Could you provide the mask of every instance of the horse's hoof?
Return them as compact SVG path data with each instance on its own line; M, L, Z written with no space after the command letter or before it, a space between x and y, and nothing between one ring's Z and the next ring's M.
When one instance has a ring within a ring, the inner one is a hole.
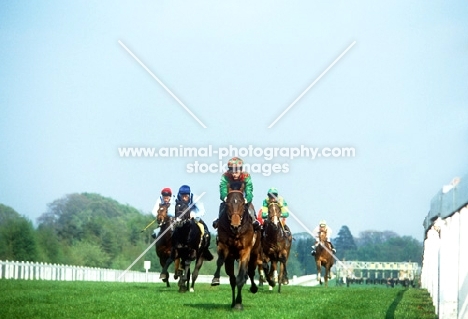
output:
M269 291L273 290L273 288L270 284L269 289Z
M251 286L250 288L250 292L254 294L257 293L258 289L259 288L255 285L256 286Z
M212 286L218 286L220 283L220 279L215 277L215 278L212 279L211 287Z
M244 310L244 308L242 304L235 304L232 308L234 309L232 310L236 310L240 311Z
M194 291L194 289L192 288L190 288L190 292L193 293Z
M162 273L161 273L159 278L163 280L163 281L167 278L166 274Z

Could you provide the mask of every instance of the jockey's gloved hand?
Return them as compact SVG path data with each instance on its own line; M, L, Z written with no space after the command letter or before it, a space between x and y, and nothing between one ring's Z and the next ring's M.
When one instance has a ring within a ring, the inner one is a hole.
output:
M180 222L181 220L181 218L180 217L176 217L175 221L176 219L176 222Z
M248 204L248 202L246 198L245 199L245 204Z
M191 211L190 214L190 218L194 218L195 217L195 213Z

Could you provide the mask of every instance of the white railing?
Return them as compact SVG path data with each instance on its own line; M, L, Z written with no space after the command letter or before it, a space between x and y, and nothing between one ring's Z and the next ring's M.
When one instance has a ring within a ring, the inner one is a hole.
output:
M432 209L425 221L426 234L424 244L423 263L421 277L421 286L428 290L432 298L436 313L441 319L450 318L464 319L468 318L468 204L466 200L468 196L468 175L462 183L453 185L436 196L432 203ZM456 208L451 211L451 207Z
M119 282L152 282L161 283L160 272L147 272L129 271L108 269L88 267L40 263L12 261L0 261L0 279L38 280L65 281L96 281ZM316 275L308 275L310 276L293 277L289 283L290 285L309 286L317 285ZM197 283L211 283L213 275L198 275ZM226 276L221 276L220 281L221 284L229 284L229 278Z
M356 277L361 278L388 279L413 280L420 274L421 270L419 264L415 262L380 262L358 261L344 261L336 265L336 270L340 278L354 278Z
M128 271L88 267L40 263L12 261L0 261L0 278L11 279L38 280L74 281L83 281L134 282L160 282L159 273L149 272Z

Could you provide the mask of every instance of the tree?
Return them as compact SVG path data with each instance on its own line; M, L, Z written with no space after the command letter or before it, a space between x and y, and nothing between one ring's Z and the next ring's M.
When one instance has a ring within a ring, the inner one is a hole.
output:
M0 204L0 259L5 260L30 261L36 261L38 254L37 243L36 241L34 228L30 220L18 214L15 210L10 207Z
M352 235L349 229L345 224L344 226L342 226L338 233L336 238L334 240L334 244L337 251L338 258L342 258L346 253L347 251L354 250L357 248Z

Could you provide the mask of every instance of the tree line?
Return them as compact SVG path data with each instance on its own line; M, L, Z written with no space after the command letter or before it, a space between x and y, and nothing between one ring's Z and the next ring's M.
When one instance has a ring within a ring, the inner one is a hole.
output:
M93 193L75 193L64 196L47 205L47 210L37 219L37 227L26 217L21 215L10 207L0 204L0 260L13 260L117 269L126 269L154 240L150 237L153 226L142 233L142 229L154 220L153 215L138 210L128 205L123 205L112 199ZM412 237L405 236L401 237L390 231L363 231L355 238L347 226L342 226L336 237L332 239L337 251L337 257L341 260L382 261L400 262L404 261L421 262L422 244ZM311 248L315 241L309 233L295 233L287 270L291 278L294 274L299 276L316 273L315 262L310 254ZM150 249L140 261L136 263L132 270L143 270L143 260L151 260L151 271L161 271L160 266L154 249ZM205 262L200 273L213 274L216 266L215 262ZM215 256L216 245L214 234L210 248Z

